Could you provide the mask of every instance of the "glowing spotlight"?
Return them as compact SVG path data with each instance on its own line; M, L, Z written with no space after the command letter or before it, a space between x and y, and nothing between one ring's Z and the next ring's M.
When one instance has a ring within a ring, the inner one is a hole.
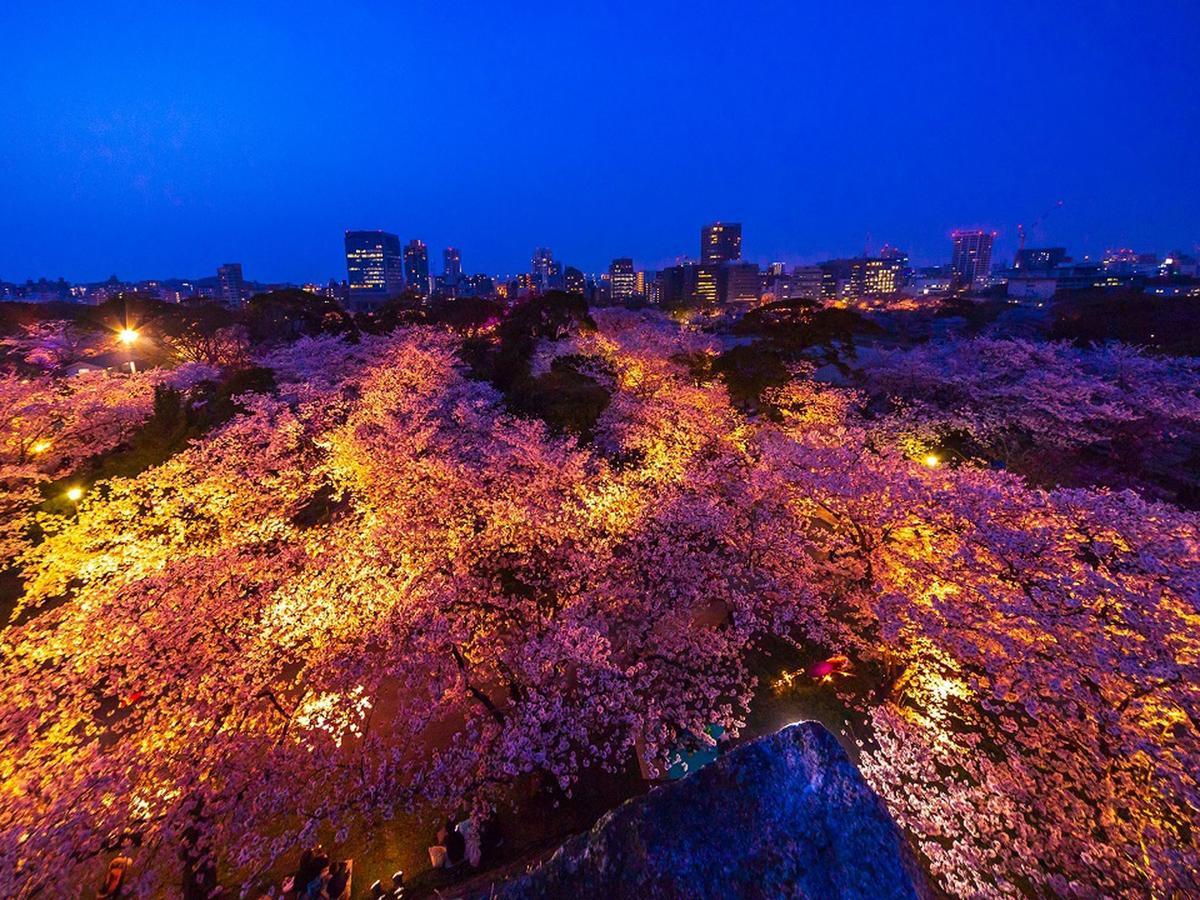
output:
M132 345L138 340L139 335L136 330L129 328L123 328L118 333L118 340L127 347Z
M42 454L51 448L51 442L44 440L39 440L32 444L29 449L30 453L35 455Z
M67 499L73 502L79 501L83 495L83 489L77 486L69 488L66 492Z
M922 462L923 460L924 465L930 468L937 468L941 463L941 459L935 454L931 453L924 456Z

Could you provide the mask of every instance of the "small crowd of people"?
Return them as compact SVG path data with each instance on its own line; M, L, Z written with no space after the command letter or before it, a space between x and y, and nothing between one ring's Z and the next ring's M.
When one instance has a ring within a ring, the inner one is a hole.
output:
M351 884L353 861L349 859L332 861L322 846L318 844L302 853L297 870L283 883L284 897L293 897L297 900L349 900L351 893Z
M490 818L481 820L469 816L455 825L448 817L436 833L435 843L429 847L429 856L432 867L452 869L465 861L474 868L480 867L486 857L490 858L502 842L496 821Z

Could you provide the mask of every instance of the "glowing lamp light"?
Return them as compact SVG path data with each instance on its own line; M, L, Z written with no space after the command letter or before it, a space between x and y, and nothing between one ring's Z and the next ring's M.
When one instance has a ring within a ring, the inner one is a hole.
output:
M77 486L69 488L66 492L67 499L73 502L79 501L83 495L83 489Z
M37 455L45 452L50 449L51 443L46 440L38 440L29 447L30 453Z
M123 328L118 333L118 340L127 347L133 345L137 340L139 335L136 330L129 328Z
M924 465L930 468L935 468L939 466L941 461L936 454L931 453L924 456L922 461Z

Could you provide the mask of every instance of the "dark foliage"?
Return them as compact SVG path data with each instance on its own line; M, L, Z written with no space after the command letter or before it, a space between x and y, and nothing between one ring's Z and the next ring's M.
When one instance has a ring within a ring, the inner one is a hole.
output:
M791 299L772 302L749 312L734 327L734 334L764 338L780 353L792 356L816 347L832 349L837 344L853 346L855 336L870 336L882 333L881 327L853 310L836 307L826 307L812 300Z
M1054 300L1050 338L1068 340L1082 345L1116 341L1143 346L1152 351L1173 355L1200 355L1200 297L1157 297L1132 290L1093 289L1064 294Z
M761 407L763 392L769 388L781 386L789 380L790 374L783 354L765 342L757 342L752 344L738 345L722 353L713 363L713 371L723 379L732 402L743 410L756 411Z
M330 298L296 289L284 289L256 295L250 298L243 313L243 320L253 341L260 342L289 341L302 337L323 334L334 334L355 337L358 332L354 319Z
M465 341L461 353L474 376L491 381L505 396L511 409L519 414L541 418L556 432L574 434L582 440L590 440L595 423L609 403L610 393L598 380L580 370L587 362L575 356L556 360L549 372L535 377L531 370L531 360L539 340L558 341L579 330L596 328L583 297L561 292L553 292L515 306L499 325L494 338L473 338Z
M235 399L240 395L253 392L266 393L275 389L273 373L265 368L249 368L233 372L218 382L202 382L186 393L163 386L155 388L153 413L123 448L89 461L76 471L42 488L49 508L61 503L65 484L90 483L115 477L132 477L145 470L162 463L181 450L191 441L229 420L243 409Z

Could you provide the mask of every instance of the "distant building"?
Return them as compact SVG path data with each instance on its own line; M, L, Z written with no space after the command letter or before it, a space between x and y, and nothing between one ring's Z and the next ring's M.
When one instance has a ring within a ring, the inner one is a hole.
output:
M386 300L403 292L404 281L400 240L396 235L381 231L345 231L345 249L348 281L349 305L356 310L368 310L379 307Z
M705 264L701 264L685 266L685 289L688 300L692 303L710 305L720 302L721 296L720 286L721 268L720 264Z
M486 297L493 297L497 292L493 279L489 276L481 274L463 276L460 285L460 294L465 296Z
M675 306L683 304L688 298L686 294L686 278L685 267L681 265L676 265L659 270L656 277L656 284L655 293L658 305Z
M609 268L609 290L612 303L624 303L630 300L637 291L637 278L631 258L617 258L612 261Z
M217 299L223 304L231 308L236 308L241 306L245 298L245 287L243 277L242 267L240 263L226 263L217 269Z
M852 271L852 260L844 259L837 259L821 262L820 267L822 273L821 290L821 298L826 299L834 299L847 296L849 294Z
M443 252L443 277L448 286L456 286L462 277L461 255L459 250L455 248L446 248Z
M1023 248L1017 251L1014 261L1014 269L1023 272L1049 272L1061 264L1069 261L1065 248L1058 247L1050 248Z
M948 293L953 287L954 276L951 267L947 266L922 267L914 272L910 285L915 293L922 296L938 295Z
M555 263L551 249L544 247L539 247L534 250L532 255L530 273L533 289L543 292L550 289Z
M1196 277L1200 268L1196 258L1177 250L1166 255L1158 269L1158 277Z
M798 266L790 273L782 272L768 277L767 292L771 294L774 300L809 299L815 300L821 297L822 270L816 266Z
M565 268L564 279L564 288L566 292L582 296L586 296L586 279L583 272L575 267L569 266Z
M952 233L953 252L951 265L956 285L977 288L986 286L990 275L992 250L995 233L978 230L957 230Z
M431 289L429 268L428 249L426 245L418 239L413 239L404 247L404 264L405 278L407 289L425 297L429 296Z
M757 305L761 298L763 290L763 276L756 264L747 262L724 263L719 268L719 294L720 302L730 304Z
M867 257L850 260L849 277L845 287L845 296L856 297L893 294L902 289L908 257L901 255L886 257Z
M723 262L733 262L741 259L742 228L741 224L715 222L703 227L701 231L701 243L700 262L706 264L719 264Z

